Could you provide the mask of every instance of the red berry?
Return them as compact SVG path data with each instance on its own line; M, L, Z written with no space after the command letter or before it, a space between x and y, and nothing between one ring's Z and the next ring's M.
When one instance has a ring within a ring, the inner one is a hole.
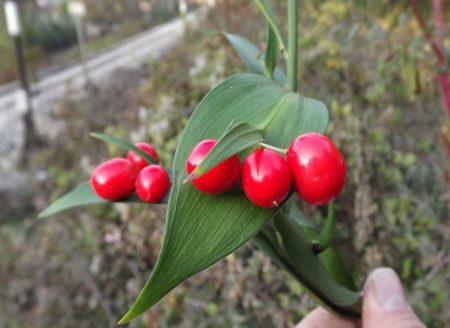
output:
M149 165L140 171L135 184L137 194L142 201L150 203L154 203L160 201L167 193L170 187L170 178L168 174L164 169L164 168L158 165Z
M133 164L140 170L141 170L145 167L151 164L152 163L149 163L143 158L139 155L132 151L129 151L127 155L127 159ZM159 159L158 153L156 151L153 147L153 146L147 143L139 142L141 143L137 143L134 145L146 153L153 159L155 163L158 163Z
M133 193L135 188L134 185L138 172L137 168L127 160L122 158L114 158L100 164L100 165L96 167L91 176L91 186L97 195L102 198L110 201L114 201L129 197Z
M212 194L219 194L230 190L236 183L239 178L241 166L239 158L235 155L223 161L213 168L208 171L204 174L192 180L192 184L199 190L205 193ZM213 139L207 139L202 141L194 147L186 162L186 170L189 175L192 172L214 146L218 142Z
M267 208L277 207L285 199L289 192L291 184L291 176L287 162L282 156L273 150L265 149L257 149L247 156L243 163L241 183L244 192L251 202L259 206Z
M344 157L331 140L325 136L320 134L311 132L298 137L291 143L287 153L287 160L293 177L295 189L304 200L309 203L315 205L323 205L335 199L340 193L344 186L346 178L346 165Z

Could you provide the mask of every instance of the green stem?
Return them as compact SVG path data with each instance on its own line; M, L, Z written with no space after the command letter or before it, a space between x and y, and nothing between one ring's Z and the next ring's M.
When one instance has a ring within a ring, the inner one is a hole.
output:
M318 254L326 250L331 244L334 238L335 228L335 217L334 204L335 203L331 202L328 207L328 213L326 221L324 226L319 237L319 241L313 242L313 248L314 252Z
M288 0L288 60L287 65L289 90L295 92L297 91L297 67L298 45L297 46L298 39L298 4L298 0Z
M284 149L280 148L264 143L259 143L260 146L264 148L272 150L279 153L283 155L286 155L287 151L287 149Z

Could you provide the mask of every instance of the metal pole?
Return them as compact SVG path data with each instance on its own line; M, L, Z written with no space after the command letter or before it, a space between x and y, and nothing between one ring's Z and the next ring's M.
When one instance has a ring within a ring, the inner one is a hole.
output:
M75 23L78 42L82 67L83 73L86 83L89 83L90 80L89 75L89 70L86 61L86 53L85 40L83 27L82 18L81 16L75 16Z
M67 7L69 14L73 17L75 24L76 32L80 55L81 64L84 77L86 83L90 85L89 71L88 66L86 60L86 53L87 55L85 44L85 37L83 25L83 18L86 14L86 10L85 6L83 2L78 0L72 0L68 2L68 7Z
M23 116L25 127L25 139L23 156L26 156L27 152L26 150L35 144L39 144L40 141L36 134L32 117L32 96L27 77L26 64L24 56L23 45L21 35L21 30L19 12L17 3L12 0L8 0L4 2L7 27L8 32L11 36L16 56L20 84L25 98L25 104L23 107L23 100L21 100L22 96L16 99L19 110L24 110Z
M24 60L21 32L20 20L18 6L16 2L11 0L6 0L4 5L8 32L12 39L17 62L18 73L21 86L28 95L30 94L28 82L27 77L25 59Z
M20 84L27 96L27 98L31 97L31 94L27 76L26 66L23 49L22 39L20 35L17 35L12 37L14 47L14 51L15 51ZM32 103L29 100L28 103Z

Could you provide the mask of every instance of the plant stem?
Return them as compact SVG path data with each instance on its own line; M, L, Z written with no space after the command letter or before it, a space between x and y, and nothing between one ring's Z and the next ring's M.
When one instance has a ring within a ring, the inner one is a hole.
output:
M433 0L434 23L435 27L435 35L436 33L435 41L436 47L441 55L442 56L438 56L439 70L438 78L442 91L443 101L449 115L450 115L450 83L448 78L447 67L447 59L445 56L443 34L444 24L442 14L442 5L441 0Z
M287 64L288 78L288 82L289 90L295 92L297 91L297 70L298 42L298 5L297 0L288 0L288 60Z
M440 72L438 72L438 80L441 87L444 105L446 108L448 115L450 115L450 83L447 74L445 70L447 65L443 45L442 33L443 25L441 2L440 0L433 0L433 10L435 19L434 19L436 34L436 38L434 38L425 20L418 4L417 0L411 0L413 11L424 33L427 40L431 46L437 58Z
M433 0L433 5L434 21L436 36L434 37L424 18L418 3L418 0L410 0L411 5L414 13L424 34L426 39L431 46L436 56L438 64L439 72L437 72L437 79L441 89L443 103L449 117L450 117L450 80L447 71L447 60L445 54L442 35L443 35L443 26L444 24L442 14L442 5L441 0ZM450 142L446 136L444 136L447 150L447 156L450 157Z
M264 148L272 150L279 153L283 155L286 155L287 151L287 149L284 149L280 148L267 144L263 143L259 143L260 146Z
M332 201L328 206L328 213L326 221L324 226L319 237L319 241L313 244L313 249L316 253L320 253L326 250L331 244L334 238L335 226L335 219L334 204Z
M432 34L427 24L420 8L417 0L410 0L411 5L414 13L422 30L424 33L425 37L429 43L435 53L436 56L439 62L445 62L445 55L442 50L437 44L436 39L435 41ZM436 5L434 2L434 8L436 11Z

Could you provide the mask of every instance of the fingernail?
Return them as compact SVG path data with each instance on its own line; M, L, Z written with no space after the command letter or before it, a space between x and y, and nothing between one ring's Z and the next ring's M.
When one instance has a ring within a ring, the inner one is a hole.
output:
M379 305L384 308L387 312L398 312L410 310L410 307L406 300L401 283L396 273L391 268L380 268L371 273L369 277L368 282L373 290L375 298Z

